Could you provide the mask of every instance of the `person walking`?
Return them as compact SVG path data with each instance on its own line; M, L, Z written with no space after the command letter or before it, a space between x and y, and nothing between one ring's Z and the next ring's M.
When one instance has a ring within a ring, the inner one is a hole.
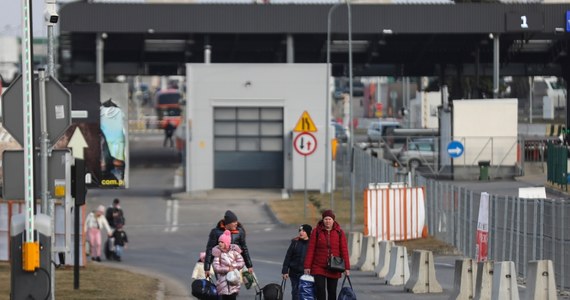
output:
M114 229L118 223L125 225L125 220L124 213L120 205L120 200L117 198L115 198L112 203L107 209L105 215L106 218L108 223L109 223L110 227Z
M239 246L235 244L231 244L231 234L229 230L225 230L223 234L219 238L218 245L212 249L212 254L214 258L213 263L213 268L217 278L216 287L218 294L222 300L235 300L240 291L241 283L239 274L233 274L235 278L230 278L229 273L241 270L245 265L244 260L241 254L241 250Z
M238 218L231 210L227 210L224 215L224 218L220 220L210 232L206 250L206 255L204 263L204 270L208 278L210 275L210 268L213 261L212 250L218 243L219 238L227 229L231 234L231 244L235 244L239 246L241 250L241 254L245 262L245 265L250 273L253 274L253 267L246 242L246 232L242 224L238 222Z
M90 244L91 257L93 261L101 262L101 252L102 248L101 237L101 229L105 229L107 233L108 237L111 237L113 232L108 223L104 215L105 211L105 207L103 205L99 205L97 209L89 213L85 221L84 226L84 232L87 233L88 240Z
M311 226L307 224L303 224L298 229L299 233L298 236L292 239L284 260L282 268L282 278L285 280L290 279L292 288L291 292L292 300L299 300L299 281L304 272L304 262L309 242L310 235L312 230Z
M123 254L125 249L127 249L128 243L128 237L126 233L123 228L123 224L121 223L116 223L116 228L113 233L114 243L115 249L113 257L113 259L120 262L122 260Z
M345 272L346 277L350 275L350 266L346 236L339 223L335 221L336 216L332 210L327 210L322 213L322 220L318 222L316 227L311 234L307 251L304 263L304 273L313 275L315 280L315 288L316 300L336 300L336 293L338 281L342 274L341 272L329 270L328 265L328 261L333 256L340 257L344 260Z
M167 147L166 146L168 142L171 148L172 147L174 146L174 142L172 138L173 135L176 128L170 121L167 121L166 126L165 124L164 130L165 138L163 143L163 147Z

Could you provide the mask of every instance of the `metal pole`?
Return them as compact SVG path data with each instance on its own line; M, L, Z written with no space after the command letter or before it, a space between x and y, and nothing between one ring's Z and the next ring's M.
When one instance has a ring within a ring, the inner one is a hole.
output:
M96 82L100 84L103 83L104 61L104 38L106 37L106 33L98 33L96 39Z
M350 230L353 231L355 215L355 166L353 161L354 159L353 155L354 153L353 149L354 133L353 110L353 67L352 44L352 20L351 11L350 0L347 0L348 18L349 58L349 99L350 107L349 105L350 138L349 140L352 151L350 153L350 160L353 166L351 169L351 203L350 226Z
M46 106L46 98L45 81L46 83L45 70L43 69L38 69L39 85L39 91L40 113L40 131L41 135L40 152L41 170L42 168L41 177L41 201L42 213L48 214L48 178L47 174L48 162L48 151L49 143L47 131Z
M292 35L293 34L287 34L286 39L286 59L288 64L294 63L294 39Z
M33 82L32 69L32 47L31 0L22 0L22 37L21 41L22 77L23 107L23 114L22 118L23 122L24 154L24 170L25 176L24 180L25 196L25 242L30 243L34 242L34 213L35 209L34 200L35 196L34 189L34 145L33 126L34 122L33 113L33 100L32 96L33 90L32 86Z
M304 218L306 221L307 217L307 157L305 154L304 159Z
M493 90L494 98L498 98L499 96L499 67L500 59L499 55L500 47L499 34L497 33L498 34L494 34L493 39L494 46L493 57Z
M73 206L74 218L74 268L73 266L74 272L74 282L73 280L74 289L77 290L79 289L79 285L80 271L79 273L80 253L79 249L80 241L80 216L79 212L80 206L75 205Z
M534 81L532 76L529 76L529 123L532 124L533 122L533 106L534 88Z
M55 65L54 42L54 28L55 24L59 21L59 16L57 12L57 5L56 0L46 0L45 20L47 27L47 54L48 58L47 71L47 77L51 76L55 77Z
M325 110L326 114L325 127L325 184L325 192L329 191L329 162L332 161L332 155L329 161L330 145L329 134L331 120L330 87L330 50L331 28L331 20L332 12L343 3L335 3L329 10L327 20L327 33L326 56L326 87L325 91L326 95L326 103ZM331 168L330 173L331 182L330 195L330 209L334 209L334 192L332 188L332 179L334 172Z

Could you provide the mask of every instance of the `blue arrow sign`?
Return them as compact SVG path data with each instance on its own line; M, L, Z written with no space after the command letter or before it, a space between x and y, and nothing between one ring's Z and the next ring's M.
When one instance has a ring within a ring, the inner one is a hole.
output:
M455 158L459 157L463 154L464 150L464 147L462 143L458 141L453 141L448 144L447 151L450 157Z

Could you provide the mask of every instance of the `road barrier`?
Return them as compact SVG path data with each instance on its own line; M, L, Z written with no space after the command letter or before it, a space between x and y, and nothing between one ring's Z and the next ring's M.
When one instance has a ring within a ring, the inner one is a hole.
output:
M357 264L359 260L361 253L361 243L363 236L362 232L350 232L348 238L348 247L350 255L349 259L350 261L351 268L355 269L355 267Z
M460 260L456 260L455 266L454 279L454 289L452 295L449 299L458 300L472 300L475 296L475 290L477 271L477 264L473 259L467 258Z
M390 264L390 268L388 273L385 278L385 283L389 285L404 285L408 280L410 276L408 261L407 248L402 246L396 246L391 249Z
M496 300L519 300L519 297L517 281L517 274L514 262L510 261L505 261L501 262L495 262L493 269L492 297L491 299Z
M415 250L412 255L412 269L410 277L406 283L404 288L407 292L416 293L441 293L444 291L436 278L433 254L431 251L423 250Z
M483 262L478 262L477 267L477 272L475 290L475 300L491 300L492 290L492 282L494 261L485 261Z
M386 277L389 271L390 265L391 250L396 244L392 241L381 241L377 244L379 244L379 256L378 263L375 269L375 273L378 278L382 278Z
M421 238L426 220L424 197L425 192L423 187L409 187L402 184L393 183L389 184L385 183L379 184L369 184L369 188L364 191L364 236L374 236L378 241L383 240L391 240L396 241Z
M378 248L378 243L376 237L372 236L365 236L362 243L361 253L360 258L357 265L357 268L362 271L373 271L378 262L377 263L379 253Z
M557 294L553 264L551 260L540 260L536 261L530 261L528 264L527 291L527 300L532 300L536 299L549 300L557 299Z

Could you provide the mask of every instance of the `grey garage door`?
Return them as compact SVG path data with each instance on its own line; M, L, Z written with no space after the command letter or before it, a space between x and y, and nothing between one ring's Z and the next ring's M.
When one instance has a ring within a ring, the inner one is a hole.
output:
M214 188L284 188L283 133L283 109L271 107L219 107L214 109Z

